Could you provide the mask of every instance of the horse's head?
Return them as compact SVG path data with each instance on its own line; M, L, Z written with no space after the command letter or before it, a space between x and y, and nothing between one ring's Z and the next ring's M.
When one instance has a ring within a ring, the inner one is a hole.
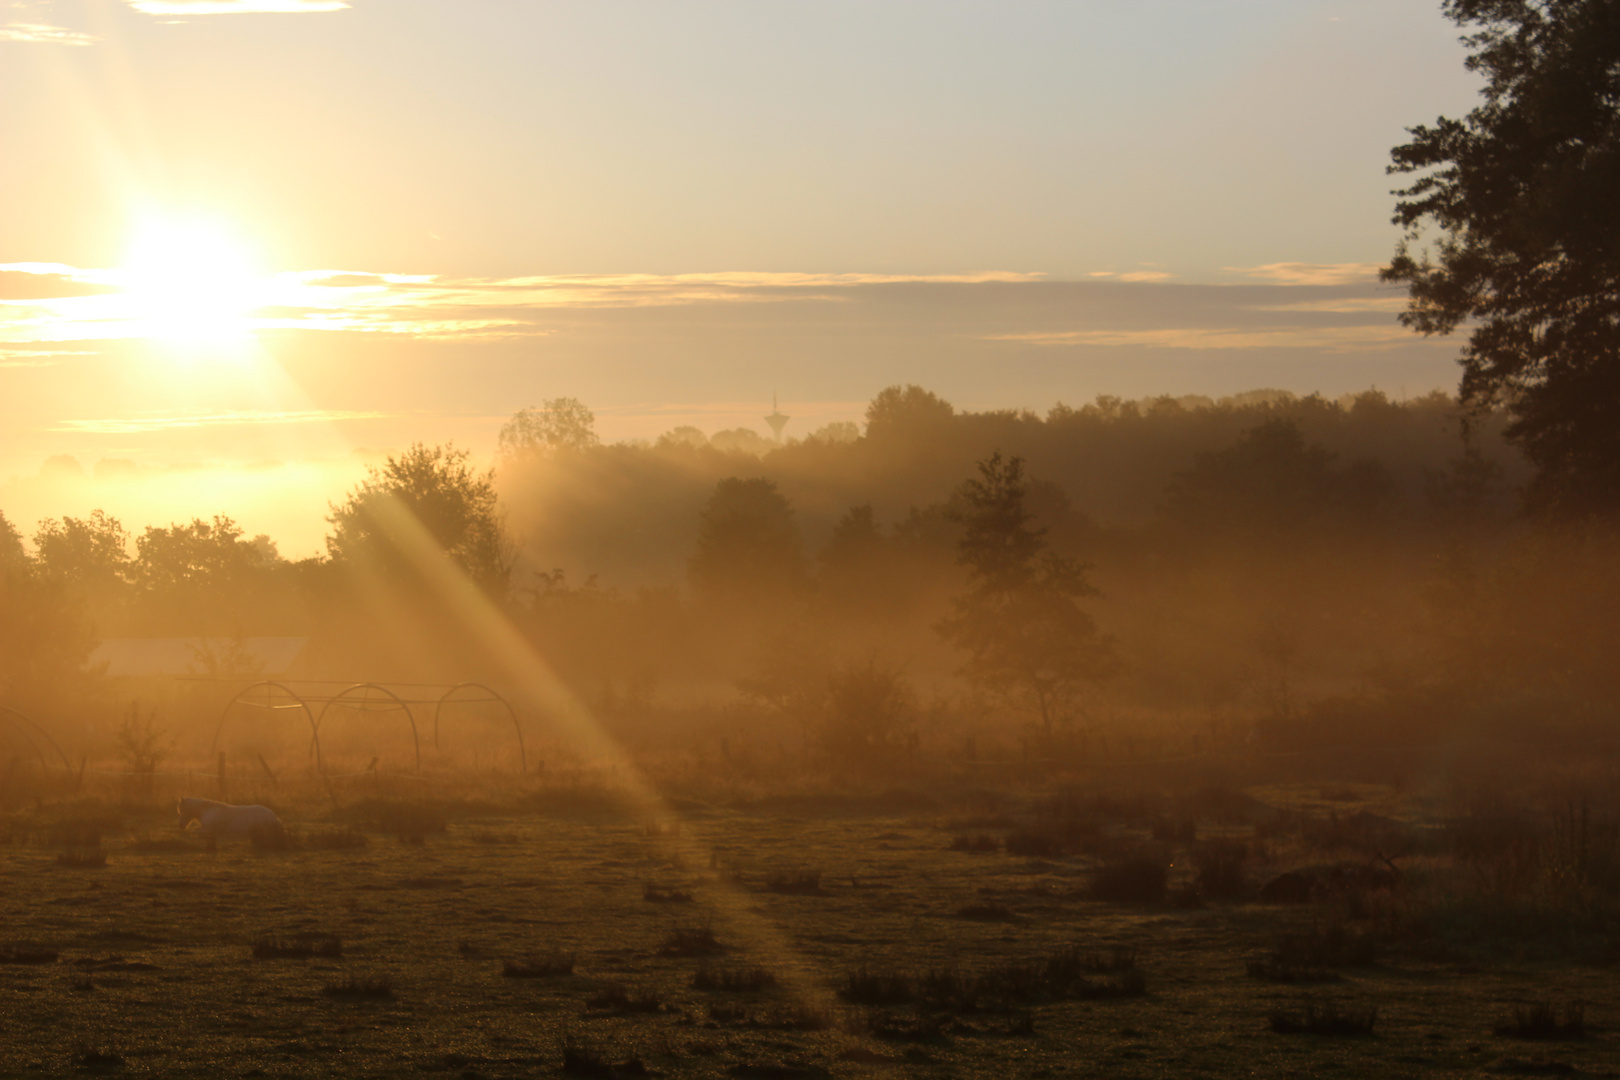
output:
M176 805L179 818L179 828L184 831L190 823L199 819L200 800L189 798L179 798Z

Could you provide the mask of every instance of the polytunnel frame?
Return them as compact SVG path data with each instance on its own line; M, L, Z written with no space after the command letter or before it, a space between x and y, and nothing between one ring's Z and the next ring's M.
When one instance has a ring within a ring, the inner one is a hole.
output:
M252 684L240 691L227 703L222 711L210 748L210 754L217 752L224 725L230 715L231 709L240 704L250 707L272 710L289 709L302 709L310 723L312 736L311 749L318 771L322 771L322 763L317 718L303 697L283 683L272 680L263 680ZM292 699L293 704L277 705L246 700L247 696L256 690L273 688L280 691Z
M415 755L415 772L421 773L421 753L419 733L409 703L381 684L367 682L353 684L327 700L315 720L317 743L319 727L329 709L336 703L360 712L393 711L396 707L404 712L410 725ZM392 706L386 702L374 702L367 698L354 703L343 700L350 694L359 690L379 691L392 701Z
M68 773L72 774L73 768L65 753L52 736L40 725L25 714L8 706L0 705L0 720L4 720L9 728L20 733L24 742L39 760L42 768L48 767L48 760L38 741L43 740L55 753Z
M463 689L477 689L486 692L490 697L465 699L465 703L498 702L503 705L513 723L520 753L520 772L526 775L526 747L521 724L515 709L507 698L486 684L474 682L462 682L451 686L437 701L434 708L433 725L434 748L437 752L440 748L440 718L443 706L449 701L452 695Z

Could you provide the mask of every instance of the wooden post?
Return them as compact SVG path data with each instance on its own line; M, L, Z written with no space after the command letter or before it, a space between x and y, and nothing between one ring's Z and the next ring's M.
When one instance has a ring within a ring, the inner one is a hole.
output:
M226 778L226 755L224 751L218 752L218 792L222 801L224 801L227 789Z

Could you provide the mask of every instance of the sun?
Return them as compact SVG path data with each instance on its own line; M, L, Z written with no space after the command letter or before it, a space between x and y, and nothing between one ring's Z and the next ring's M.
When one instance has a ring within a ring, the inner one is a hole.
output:
M247 248L227 229L211 222L151 222L136 234L121 274L133 319L142 326L143 336L195 342L232 341L252 336L252 313L267 302L266 280L256 269Z

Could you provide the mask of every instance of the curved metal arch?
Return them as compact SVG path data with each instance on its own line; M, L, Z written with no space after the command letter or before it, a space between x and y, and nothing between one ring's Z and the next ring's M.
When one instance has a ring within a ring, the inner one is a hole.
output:
M42 767L46 766L47 760L36 739L43 740L55 753L70 774L74 769L60 746L48 732L36 722L26 715L8 706L0 705L0 719L8 721L11 726L18 730L40 761Z
M302 697L283 683L271 680L264 680L250 685L234 696L223 709L210 747L210 754L216 753L223 727L230 714L230 710L238 704L271 710L296 708L302 709L310 723L312 736L311 752L316 761L317 769L321 769L321 752L316 715ZM274 688L289 696L294 703L285 705L261 704L244 698L254 690Z
M439 749L440 717L443 706L458 691L464 689L476 689L485 691L491 697L467 699L470 704L484 701L496 701L503 705L513 723L520 752L520 771L526 774L526 746L520 722L515 709L507 699L497 691L485 684L474 682L462 682L452 686L440 697L435 705L433 718L434 744L435 750Z
M315 720L316 732L328 711L335 703L364 712L403 710L411 727L417 772L421 772L421 758L419 733L409 704L383 685L372 683L357 683L346 688L326 701ZM344 700L349 694L362 690L377 690L393 702L373 702L367 699L352 702Z

